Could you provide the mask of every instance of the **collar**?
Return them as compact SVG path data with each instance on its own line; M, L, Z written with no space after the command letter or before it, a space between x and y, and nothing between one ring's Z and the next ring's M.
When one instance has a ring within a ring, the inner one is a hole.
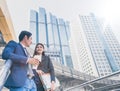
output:
M21 43L20 43L24 49L25 48L27 47Z

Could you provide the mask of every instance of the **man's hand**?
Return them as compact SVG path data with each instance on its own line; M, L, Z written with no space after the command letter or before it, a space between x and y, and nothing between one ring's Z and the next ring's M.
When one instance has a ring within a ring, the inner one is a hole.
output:
M28 63L34 65L39 65L39 60L38 60L34 58L29 58L27 62Z

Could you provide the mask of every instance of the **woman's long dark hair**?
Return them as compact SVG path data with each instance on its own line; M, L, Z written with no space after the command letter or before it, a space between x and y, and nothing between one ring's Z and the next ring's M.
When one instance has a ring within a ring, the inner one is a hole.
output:
M44 50L44 45L41 43L37 43L37 46L36 44L33 56L37 55L36 49L38 45L41 45L43 48ZM42 55L45 55L45 52L43 50Z

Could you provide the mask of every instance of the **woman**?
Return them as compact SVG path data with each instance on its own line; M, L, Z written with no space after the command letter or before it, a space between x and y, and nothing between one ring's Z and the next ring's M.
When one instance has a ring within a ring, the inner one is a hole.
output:
M33 56L33 57L37 58L40 62L38 66L34 67L33 71L35 75L34 77L34 81L35 81L37 87L37 91L45 91L42 84L41 79L40 81L39 75L45 74L46 73L50 73L51 79L51 90L49 91L54 91L55 87L55 79L54 68L52 63L49 57L45 55L44 50L44 45L42 43L38 43L35 48L35 50Z

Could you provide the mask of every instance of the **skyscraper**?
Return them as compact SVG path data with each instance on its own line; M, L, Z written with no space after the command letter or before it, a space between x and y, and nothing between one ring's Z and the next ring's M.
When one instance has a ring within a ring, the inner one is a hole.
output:
M111 29L110 27L106 27L105 29L105 25L100 23L96 17L95 18L94 14L89 14L91 15L81 15L79 16L80 20L80 29L77 31L81 31L79 33L79 39L76 38L76 36L73 36L78 40L74 40L76 41L79 40L79 44L77 45L79 56L79 62L83 72L87 73L88 74L98 76L102 76L107 75L118 70L120 70L120 62L119 64L120 58L120 46L114 35L111 31Z
M113 33L112 30L111 26L107 25L108 26L104 27L104 33L103 33L106 46L107 46L105 52L109 61L110 66L113 72L119 70L120 70L120 45Z
M32 38L33 42L33 44L39 43L37 42L39 41L38 38L36 36L38 36L38 12L37 12L33 10L31 10L30 17L30 30L35 32L32 32L32 35L36 37L34 37Z
M40 42L47 46L46 47L47 53L51 55L53 59L58 60L58 62L59 62L69 67L73 67L70 51L69 46L68 39L69 41L70 33L69 22L67 21L62 20L64 19L56 19L58 18L50 13L46 13L46 10L43 8L39 8L39 12L32 10L31 9L30 16L31 16L30 19L30 29L33 34L33 41L35 45L36 43ZM54 58L53 56L54 54Z

